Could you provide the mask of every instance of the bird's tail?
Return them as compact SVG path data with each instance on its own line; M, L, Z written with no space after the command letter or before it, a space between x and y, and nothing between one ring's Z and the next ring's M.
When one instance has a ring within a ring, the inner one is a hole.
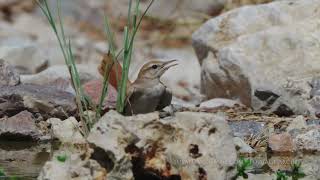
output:
M98 68L99 73L104 77L107 76L109 76L108 81L112 86L116 88L118 87L118 83L121 79L122 72L122 68L119 62L117 61L113 61L111 54L108 51L108 53L104 55L102 60ZM127 81L128 86L132 83L128 81L128 83Z

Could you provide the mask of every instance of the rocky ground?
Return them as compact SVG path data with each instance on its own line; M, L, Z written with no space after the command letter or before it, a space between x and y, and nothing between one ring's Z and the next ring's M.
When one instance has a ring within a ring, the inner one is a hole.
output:
M26 179L98 179L132 179L201 180L234 179L237 172L236 164L241 155L253 160L253 167L248 173L250 179L275 179L274 173L278 170L289 170L292 162L301 162L303 171L307 176L302 179L320 179L320 105L319 80L320 64L318 60L320 49L319 12L320 0L285 0L272 2L268 0L230 0L200 1L184 0L156 1L144 21L136 39L132 65L130 71L130 79L134 80L140 67L146 62L152 59L177 59L180 64L166 73L161 80L172 90L174 97L171 106L166 108L161 112L125 117L113 110L108 111L92 128L87 138L79 130L82 125L79 121L75 99L75 93L71 84L69 74L57 41L44 17L34 1L0 0L0 168L8 176L17 176ZM124 0L77 0L62 0L62 8L67 36L71 38L81 81L87 94L97 101L101 87L101 77L97 70L103 55L109 48L103 32L103 11L109 16L115 33L118 46L122 41L122 33L127 11L128 2ZM110 87L106 104L110 110L114 105L116 90ZM142 8L146 7L148 1L142 1ZM50 6L55 7L55 1L50 1Z

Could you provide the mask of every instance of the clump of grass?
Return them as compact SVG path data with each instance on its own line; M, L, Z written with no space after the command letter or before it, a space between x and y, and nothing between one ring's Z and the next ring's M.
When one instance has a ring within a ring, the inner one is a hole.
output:
M0 177L5 177L6 176L3 169L1 167L0 169Z
M66 64L70 74L72 84L76 94L76 101L78 108L79 112L79 116L81 120L83 127L83 135L87 135L92 124L90 124L91 120L86 120L85 118L90 116L85 116L84 112L89 110L87 103L87 99L85 95L80 81L80 77L75 63L75 58L72 49L72 44L70 39L66 37L64 29L63 19L61 16L61 0L57 0L58 24L53 16L52 11L49 7L47 0L42 0L43 4L36 0L43 13L47 19L52 29L55 34L58 41Z
M289 177L286 175L286 173L279 170L278 170L275 175L276 175L276 180L288 180Z
M117 53L117 51L114 39L114 34L111 29L107 16L104 17L105 21L105 32L108 40L109 48L109 52L112 58L113 63L104 69L107 70L104 75L102 92L98 106L99 107L93 107L91 99L84 93L80 80L79 74L76 66L75 59L72 49L72 44L70 39L66 37L64 29L63 19L61 15L61 0L57 0L58 24L53 17L52 11L49 6L47 0L42 0L43 4L38 1L40 0L36 0L43 13L47 19L58 41L64 58L70 74L73 87L76 93L76 100L79 111L79 116L83 126L83 134L87 136L94 123L100 118L103 107L103 103L107 94L108 88L108 80L111 69L119 57L123 57L122 69L123 69L121 77L116 77L118 82L118 88L117 104L116 108L119 113L123 112L125 105L129 69L132 57L135 37L141 24L143 18L155 0L151 0L145 11L140 16L140 0L136 0L134 6L133 0L130 0L128 9L127 24L124 28L124 39L123 46ZM88 119L89 115L84 113L93 108L96 112L95 119Z
M12 180L23 180L23 178L22 177L12 176L7 179Z
M242 177L246 179L248 178L248 174L246 172L252 168L253 164L252 160L248 159L243 158L245 157L240 157L239 161L238 162L236 168L237 166L237 177Z
M306 176L304 172L302 170L301 166L301 162L295 162L291 164L291 174L292 180L298 180L304 178Z
M3 169L1 167L0 169L0 179L15 180L22 180L23 178L15 176L8 176L5 174Z
M301 162L295 162L291 164L291 170L286 173L282 171L278 170L276 173L276 180L288 180L288 179L291 175L292 180L298 180L304 178L306 176L304 172L302 170L301 166Z
M118 54L117 54L114 41L114 36L112 32L108 18L105 15L105 25L106 35L109 43L110 51L113 61L117 61L119 54L123 53L123 62L122 66L123 70L121 76L120 82L118 87L117 106L117 111L121 113L123 112L126 102L126 96L128 77L129 69L132 57L133 50L135 37L141 24L142 20L150 8L154 1L155 0L151 0L148 6L140 17L140 12L139 8L140 4L140 0L136 0L134 10L132 13L133 0L130 0L129 3L127 18L127 24L124 28L124 35L123 33L124 39L123 46ZM105 91L102 92L105 93Z

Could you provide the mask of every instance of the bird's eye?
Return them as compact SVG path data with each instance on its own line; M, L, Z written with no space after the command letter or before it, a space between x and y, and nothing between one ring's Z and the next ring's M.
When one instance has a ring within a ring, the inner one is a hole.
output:
M153 70L154 69L157 69L158 67L158 65L152 65Z

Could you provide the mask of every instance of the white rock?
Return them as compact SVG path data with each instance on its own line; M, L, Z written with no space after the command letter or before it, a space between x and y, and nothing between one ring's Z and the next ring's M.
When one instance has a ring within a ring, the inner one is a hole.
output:
M246 153L250 154L255 152L256 151L247 144L240 138L238 137L234 137L233 140L236 147L237 150L238 148L238 152L241 153Z
M218 98L214 98L216 99L212 99L201 103L200 106L202 108L210 108L227 107L233 107L237 104L242 104L237 101L228 99Z
M60 121L62 120L56 118L52 118L47 120L50 125L51 123L52 131L53 138L59 139L58 140L63 143L78 144L83 144L87 142L80 132L80 129L78 121L75 118L71 117L70 118L63 121Z
M306 82L320 70L320 64L317 59L319 55L319 42L320 32L318 28L320 21L315 18L320 13L315 9L320 8L320 3L316 0L300 0L296 1L280 1L262 5L252 6L248 6L233 10L209 21L193 34L193 45L195 49L199 60L202 65L202 84L201 91L205 94L208 99L218 97L238 99L246 105L263 110L286 116L294 113L299 114L306 113L310 88Z
M131 164L135 167L156 169L160 171L165 170L169 163L171 166L171 174L196 180L199 175L199 169L206 171L208 179L216 178L217 179L230 179L234 174L232 168L235 164L237 156L228 125L223 117L211 114L186 112L177 113L176 117L164 120L160 119L158 114L154 113L129 117L124 117L113 111L111 111L101 118L99 122L93 128L87 140L96 147L102 148L106 153L107 159L111 159L118 167L123 167L120 170L115 168L110 172L110 176L118 177L123 179L132 173L129 165L121 166L121 162L126 162L131 153L135 154L140 152L141 158L146 158L144 167L141 167L137 164ZM151 151L156 153L150 155L146 155ZM147 170L143 170L145 174L151 173ZM122 173L118 172L122 169Z

